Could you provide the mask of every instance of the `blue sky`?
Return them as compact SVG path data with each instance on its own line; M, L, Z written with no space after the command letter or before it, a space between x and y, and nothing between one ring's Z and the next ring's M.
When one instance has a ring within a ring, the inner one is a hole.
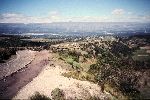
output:
M49 22L70 21L94 21L92 22L107 21L135 21L146 22L150 20L150 0L0 0L0 21L3 22Z

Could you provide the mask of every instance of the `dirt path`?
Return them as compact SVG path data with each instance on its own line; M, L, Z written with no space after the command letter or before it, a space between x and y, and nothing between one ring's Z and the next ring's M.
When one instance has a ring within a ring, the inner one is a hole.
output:
M26 65L21 69L20 69L14 73L8 76L3 79L0 80L0 99L11 99L22 87L26 85L34 79L32 78L35 78L41 71L44 67L44 66L48 64L48 59L49 55L48 51L44 50L46 51L37 52L33 61L32 61ZM17 64L18 62L16 62L16 66ZM19 62L21 63L22 63L24 62Z
M64 64L58 65L59 60L55 60L51 59L51 62L54 64L47 65L43 71L35 78L31 82L21 89L13 99L29 99L30 95L31 96L37 91L49 97L51 97L51 91L56 88L59 88L63 90L65 94L65 98L69 100L73 100L79 98L77 99L82 99L84 100L90 97L90 96L95 97L93 96L98 97L102 99L106 99L108 96L108 94L104 93L101 92L101 88L96 84L86 81L82 81L70 78L65 77L61 75L63 73L68 71L64 69L63 65L66 65Z
M12 59L5 63L0 63L0 80L4 77L8 76L20 69L22 69L24 67L34 59L37 52L35 51L27 50L23 50L21 51L17 51L16 53L16 57L13 59Z

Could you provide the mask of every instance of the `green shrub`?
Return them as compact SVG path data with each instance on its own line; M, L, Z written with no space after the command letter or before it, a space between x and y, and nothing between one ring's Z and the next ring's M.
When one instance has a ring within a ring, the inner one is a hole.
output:
M72 65L73 65L73 61L75 61L71 58L67 58L66 61L68 63Z
M78 62L74 61L73 60L73 65L74 69L79 69L80 68L80 64Z
M86 58L92 58L92 55L91 54L82 55Z
M35 95L32 96L31 95L30 100L52 100L50 98L44 95L39 93L40 92L36 92Z
M61 74L65 77L71 78L69 77L80 80L84 81L88 80L87 81L95 82L94 75L81 71L80 72L76 71L71 71L69 72Z
M52 90L51 95L53 100L65 100L64 94L63 90L62 90L58 88L54 88L56 89Z
M140 92L138 92L135 90L136 91L131 91L126 93L126 92L122 90L124 88L121 88L115 85L108 83L110 84L105 84L104 87L105 87L105 91L109 92L111 94L116 98L121 99L127 99L125 100L132 99L140 99L141 97L142 96L138 93Z
M116 98L121 99L127 99L127 97L123 95L121 91L120 92L119 88L113 85L109 84L104 84L105 91L109 92L111 94Z

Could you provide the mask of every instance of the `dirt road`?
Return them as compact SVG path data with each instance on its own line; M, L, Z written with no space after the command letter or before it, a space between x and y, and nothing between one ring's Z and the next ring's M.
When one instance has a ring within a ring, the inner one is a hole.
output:
M0 99L10 99L15 95L16 95L19 90L24 86L26 85L34 79L32 78L35 78L48 63L48 58L49 54L48 51L44 50L45 51L37 52L35 53L34 58L31 62L26 64L27 65L23 65L21 66L26 66L22 68L15 72L0 80ZM17 63L24 63L23 61L25 60L20 60L23 62L18 62L18 59L17 61L16 59L17 62L13 61L13 64L14 62L17 66ZM31 53L26 53L26 55L29 54Z

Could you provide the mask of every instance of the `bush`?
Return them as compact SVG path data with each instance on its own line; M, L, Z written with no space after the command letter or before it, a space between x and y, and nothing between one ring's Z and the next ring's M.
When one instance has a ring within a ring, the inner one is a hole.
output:
M60 88L55 88L51 93L52 99L57 100L65 100L65 99L64 95L63 90L59 89Z
M94 75L86 73L87 72L79 71L81 72L75 71L71 71L69 72L61 74L65 77L71 78L69 77L80 80L84 81L88 80L87 81L95 82Z
M86 58L92 58L92 55L91 54L82 55Z
M67 58L66 61L68 63L71 65L73 65L73 61L75 61L71 58Z
M128 87L130 86L125 87L128 88L128 91L122 90L125 88L123 87L121 88L116 85L111 83L106 83L108 84L104 84L104 87L105 91L109 92L111 94L116 98L121 99L128 99L126 100L131 99L140 99L141 97L139 96L141 96L139 92L136 90L131 90L132 89L134 88L130 88ZM129 93L129 88L130 90L130 91Z
M52 100L50 98L44 95L39 93L40 92L36 92L35 95L32 96L31 95L30 100Z
M74 61L73 60L73 65L74 69L80 69L80 64L78 62Z
M119 88L117 86L110 84L104 84L104 87L105 91L109 92L110 94L114 96L114 98L121 99L126 99L124 100L129 99L127 97L123 95Z

